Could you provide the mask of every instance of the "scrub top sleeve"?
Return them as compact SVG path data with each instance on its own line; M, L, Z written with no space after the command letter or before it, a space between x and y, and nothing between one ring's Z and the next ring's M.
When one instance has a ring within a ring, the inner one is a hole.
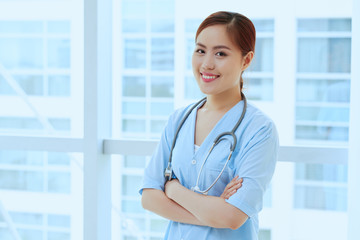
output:
M172 131L173 123L173 114L169 119L162 134L161 138L158 144L154 153L153 154L149 163L145 169L143 179L143 183L139 193L142 194L144 188L149 188L156 189L164 191L164 186L165 182L164 171L167 165L168 160L170 152L172 141L172 135L173 129Z
M274 124L273 123L263 126L248 142L248 143L237 156L235 160L236 162L235 166L236 166L235 174L244 179L243 180L242 187L226 201L241 210L250 217L258 213L262 209L264 193L270 182L274 172L276 163L279 145L278 140L278 135Z

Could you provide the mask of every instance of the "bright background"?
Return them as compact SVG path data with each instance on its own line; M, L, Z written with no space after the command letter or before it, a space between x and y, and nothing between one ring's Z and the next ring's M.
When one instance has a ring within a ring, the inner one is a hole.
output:
M264 208L260 215L260 240L319 240L357 239L359 232L353 224L360 221L359 209L353 200L360 198L358 179L353 175L360 171L358 149L359 143L352 133L360 131L354 119L359 115L360 103L350 92L359 87L359 72L354 71L354 39L359 39L359 29L354 33L354 6L360 7L357 0L298 0L250 1L228 0L219 1L159 0L21 0L0 0L0 240L105 240L162 239L167 221L141 208L138 190L141 186L143 170L147 163L170 113L177 108L188 104L202 97L192 76L191 63L195 32L200 22L211 13L220 10L238 11L253 20L257 31L255 60L245 75L245 93L250 102L262 109L276 122L280 136L280 157L272 183L265 196Z

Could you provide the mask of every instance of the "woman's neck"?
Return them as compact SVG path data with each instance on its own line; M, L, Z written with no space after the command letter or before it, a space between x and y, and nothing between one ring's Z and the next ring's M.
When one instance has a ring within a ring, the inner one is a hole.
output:
M209 111L226 111L230 109L240 101L242 100L242 97L240 92L238 91L234 91L236 92L226 92L221 94L215 95L209 95L207 96L207 100L203 107L202 107L205 111L205 109Z

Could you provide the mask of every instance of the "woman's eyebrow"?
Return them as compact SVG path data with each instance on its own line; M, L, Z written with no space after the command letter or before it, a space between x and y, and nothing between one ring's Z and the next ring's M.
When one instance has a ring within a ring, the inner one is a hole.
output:
M225 49L232 50L230 48L224 45L218 45L213 47L214 50L219 49ZM205 49L206 49L206 46L204 44L200 43L196 43L196 45L201 47Z

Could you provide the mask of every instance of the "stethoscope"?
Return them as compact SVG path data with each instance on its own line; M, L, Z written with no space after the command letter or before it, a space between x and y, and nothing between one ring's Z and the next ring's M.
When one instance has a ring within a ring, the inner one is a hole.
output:
M237 143L237 139L235 133L235 132L241 123L244 117L246 111L247 105L247 101L243 93L241 92L242 99L244 100L244 106L240 117L233 129L229 132L224 132L218 135L215 139L212 145L203 162L197 177L196 185L191 189L194 191L207 195L210 189L214 186L221 176L225 169L230 159L235 148ZM202 191L199 187L199 180L204 166L210 154L216 145L222 141L222 140L226 140L230 141L230 152L226 161L221 171L211 185L206 189ZM180 131L182 126L192 111L199 105L206 100L206 97L199 101L193 106L190 109L183 118L180 123L176 131L172 144L171 148L167 167L165 170L164 174L166 181L173 179L172 160L172 155L173 151L179 131ZM232 143L228 138L225 138L225 136L230 136L234 139Z

